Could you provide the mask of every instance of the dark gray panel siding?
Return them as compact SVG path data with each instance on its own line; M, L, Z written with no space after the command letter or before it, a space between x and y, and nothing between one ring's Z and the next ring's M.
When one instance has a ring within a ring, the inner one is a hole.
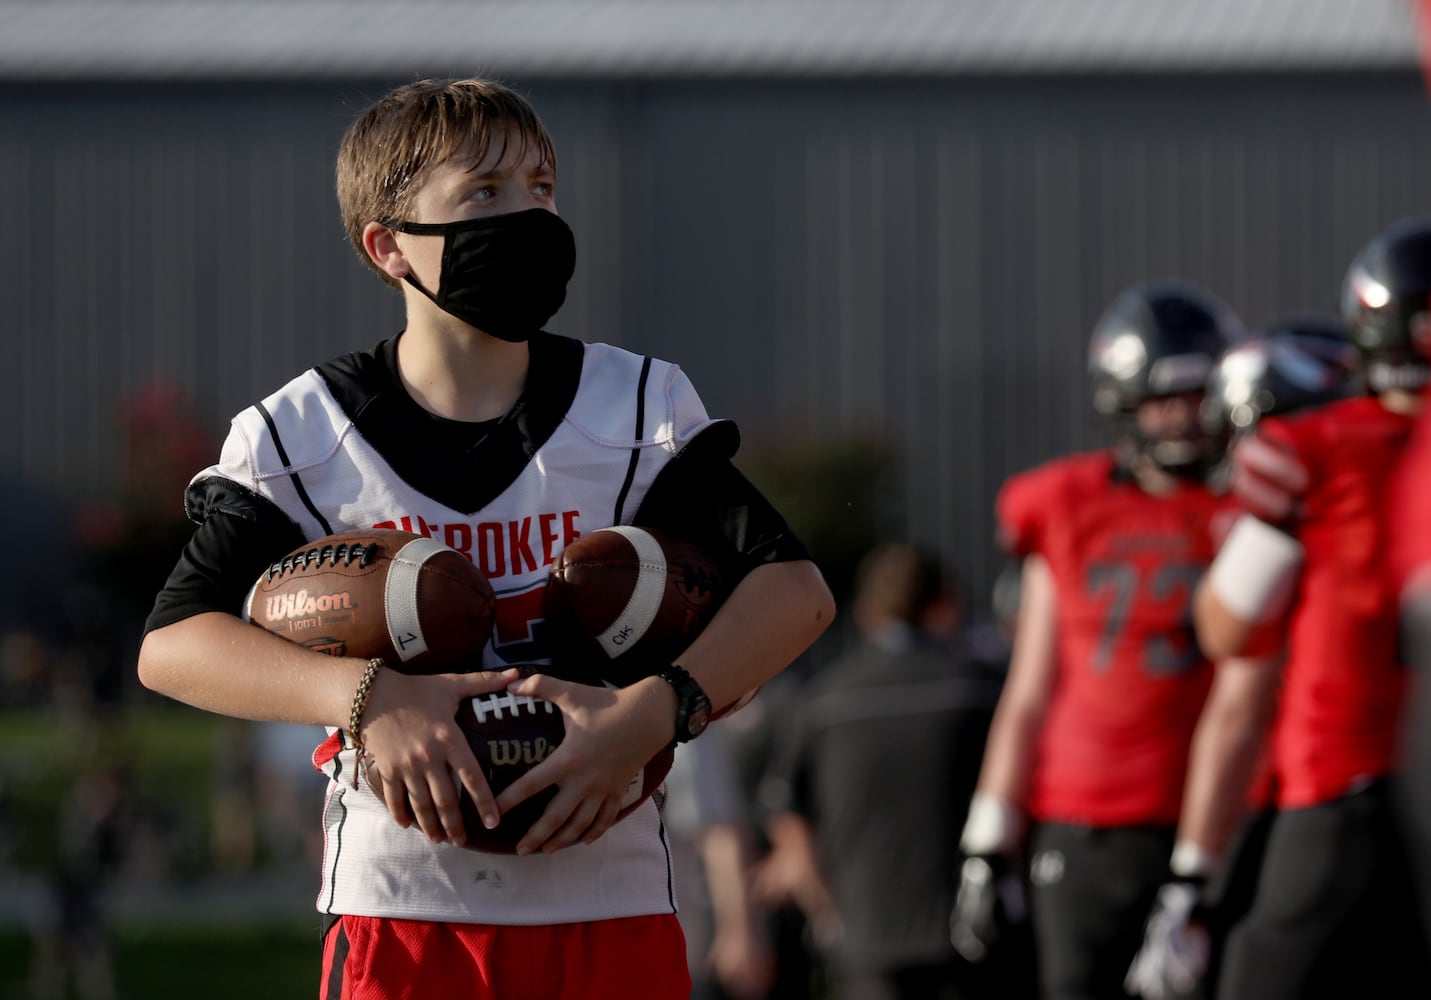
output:
M1334 307L1341 271L1358 244L1392 217L1430 210L1428 105L1419 80L1409 75L1318 80L1300 77L830 83L532 84L561 154L559 204L578 235L580 272L554 330L669 356L692 372L712 411L737 418L752 450L871 435L891 442L903 457L902 482L888 484L887 528L939 546L982 595L996 569L990 507L1007 474L1101 438L1087 411L1082 371L1086 333L1102 306L1123 284L1176 273L1220 291L1254 324L1288 308ZM374 342L401 326L400 300L363 269L345 241L332 194L332 157L343 126L384 84L237 87L10 87L0 91L0 183L9 207L0 254L0 291L10 363L0 368L0 469L71 498L104 497L117 474L112 419L119 396L157 376L190 386L217 434L229 415L309 363Z

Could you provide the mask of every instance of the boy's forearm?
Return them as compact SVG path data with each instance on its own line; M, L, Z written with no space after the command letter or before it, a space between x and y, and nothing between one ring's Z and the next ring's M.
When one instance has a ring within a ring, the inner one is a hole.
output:
M332 657L316 653L222 613L209 611L147 633L139 654L139 678L147 688L200 709L239 718L316 725L346 726L353 696L367 665L364 660Z
M726 705L771 679L807 649L832 622L835 614L834 599L814 563L801 561L766 564L755 569L743 579L702 633L680 658L680 665L700 683L714 707Z

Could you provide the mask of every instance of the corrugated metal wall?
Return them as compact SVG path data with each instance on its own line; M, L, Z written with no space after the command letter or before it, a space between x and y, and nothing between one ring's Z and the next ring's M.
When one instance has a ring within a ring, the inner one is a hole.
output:
M903 482L888 484L884 526L941 547L981 596L998 566L991 542L991 499L1007 474L1100 438L1086 406L1082 369L1086 333L1102 306L1123 284L1176 273L1218 290L1254 324L1288 308L1334 307L1340 273L1358 244L1392 217L1431 210L1431 116L1418 78L1391 77L1140 78L797 83L533 84L530 88L559 144L561 207L579 237L579 276L554 330L672 357L691 372L713 412L737 418L753 451L864 437L887 439L902 456ZM344 240L331 190L331 161L341 129L386 83L349 85L9 87L0 91L0 185L8 205L0 251L0 308L9 363L0 367L0 417L15 433L0 439L0 469L67 498L104 497L117 478L114 408L125 393L159 376L190 387L216 434L229 415L306 365L384 337L401 325L400 301L363 270Z

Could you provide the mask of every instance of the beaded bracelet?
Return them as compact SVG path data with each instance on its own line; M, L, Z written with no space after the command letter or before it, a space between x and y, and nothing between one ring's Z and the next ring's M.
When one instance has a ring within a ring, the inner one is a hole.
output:
M356 790L358 786L358 773L368 753L361 736L361 721L378 672L385 664L379 656L369 660L364 674L356 690L350 713L348 732L349 738L357 752L357 760L354 767L352 787Z

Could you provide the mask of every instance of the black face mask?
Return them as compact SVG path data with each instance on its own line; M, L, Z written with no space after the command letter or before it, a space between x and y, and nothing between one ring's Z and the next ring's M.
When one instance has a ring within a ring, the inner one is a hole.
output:
M517 343L527 340L544 326L563 304L575 266L575 244L570 228L555 214L544 209L529 210L443 224L392 222L389 228L415 235L442 235L444 243L438 293L432 294L410 272L404 278L447 313L501 340Z

